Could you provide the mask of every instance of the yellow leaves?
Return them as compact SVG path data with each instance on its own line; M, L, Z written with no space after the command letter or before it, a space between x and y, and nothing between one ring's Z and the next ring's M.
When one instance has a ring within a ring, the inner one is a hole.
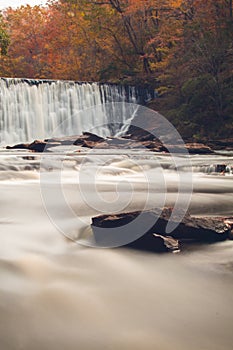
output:
M171 0L170 2L171 6L175 8L179 8L182 4L183 0Z

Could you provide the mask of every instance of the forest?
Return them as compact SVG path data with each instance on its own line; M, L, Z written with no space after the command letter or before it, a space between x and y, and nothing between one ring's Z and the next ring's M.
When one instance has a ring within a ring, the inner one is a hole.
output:
M22 6L16 9L8 8L0 13L0 77L18 77L42 79L54 79L109 82L120 84L140 85L155 90L157 97L147 105L162 113L174 124L183 136L197 141L207 139L231 138L233 131L233 9L232 0L81 0L62 0L58 1L49 1L45 7L35 6Z

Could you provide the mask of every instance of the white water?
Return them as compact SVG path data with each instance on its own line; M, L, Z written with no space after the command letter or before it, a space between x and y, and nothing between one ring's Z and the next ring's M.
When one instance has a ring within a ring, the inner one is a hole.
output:
M43 139L53 136L79 135L84 131L91 131L101 136L108 136L117 134L120 131L122 124L127 125L131 116L125 112L124 102L137 103L137 95L135 88L122 86L93 83L78 83L66 81L46 81L4 78L0 78L0 144L13 144L19 142L24 142L31 141L35 139ZM123 102L118 105L119 110L114 110L112 105L110 109L107 104L112 102ZM96 109L92 106L99 106Z
M0 309L0 329L1 349L6 350L65 350L95 350L99 349L128 350L231 350L233 341L232 327L233 321L233 270L233 241L207 246L198 247L184 254L162 256L123 249L104 249L86 248L66 239L51 222L41 199L39 173L40 155L24 152L7 152L3 150L0 154ZM80 185L79 176L81 171L85 174L95 173L96 187L106 204L105 211L111 211L119 195L120 201L129 201L125 209L138 209L144 207L148 178L153 179L155 190L150 197L149 206L157 202L159 180L149 176L160 164L167 187L167 204L173 204L177 187L177 175L169 165L171 161L169 156L148 154L140 155L119 154L113 156L113 160L98 168L99 158L104 162L104 154L88 155L74 153L63 161L60 183L54 182L53 174L59 171L59 152L51 155L47 154L51 171L41 168L42 173L48 174L44 184L57 189L61 183L66 202L80 219L80 226L67 214L66 207L60 204L55 194L52 199L54 211L67 229L74 234L72 238L78 240L83 231L89 232L90 217L96 214L99 201L86 203L80 193L80 189L88 196L93 190L85 180ZM233 201L233 177L216 174L208 175L200 171L204 165L223 163L232 164L233 158L220 156L194 156L192 160L196 171L193 177L194 189L190 209L195 214L232 215ZM82 170L83 159L89 166ZM33 155L33 160L24 158Z

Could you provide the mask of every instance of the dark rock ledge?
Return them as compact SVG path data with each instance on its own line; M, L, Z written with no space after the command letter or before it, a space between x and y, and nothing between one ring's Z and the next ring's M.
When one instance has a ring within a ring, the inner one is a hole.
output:
M171 233L167 234L166 227L172 213L172 208L164 208L160 214L157 209L153 209L141 212L139 211L111 215L103 215L92 218L92 224L91 224L94 236L97 243L103 241L108 233L108 230L98 230L98 228L119 228L119 235L121 231L121 228L133 221L140 215L140 222L136 224L138 225L149 222L153 223L151 227L147 230L143 236L128 244L127 247L143 250L161 253L164 252L177 252L185 246L195 243L211 243L223 241L228 239L232 239L233 235L233 218L201 217L194 217L187 213L186 213L181 222L178 217L173 218L173 222L176 226ZM133 230L133 226L128 225L129 229Z
M49 151L51 147L63 145L75 145L81 147L92 149L92 148L99 149L147 149L153 152L168 152L167 148L156 138L150 133L141 129L140 133L137 129L135 132L126 134L126 135L120 138L113 137L105 138L105 139L89 132L85 132L79 136L75 136L59 138L54 138L42 140L36 140L31 143L25 143L17 144L13 146L7 146L6 149L23 149L28 150L34 152L40 152ZM209 154L214 153L209 146L203 144L193 143L187 143L186 147L190 154ZM182 145L173 145L169 147L174 152L180 152L182 149Z

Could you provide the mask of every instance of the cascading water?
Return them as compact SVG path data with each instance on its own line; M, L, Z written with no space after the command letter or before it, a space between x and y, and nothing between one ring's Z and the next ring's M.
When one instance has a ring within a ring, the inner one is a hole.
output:
M134 87L93 83L86 82L82 83L67 81L53 81L5 78L0 78L0 144L31 141L36 138L43 139L52 135L59 136L65 136L79 134L89 130L102 136L119 135L123 125L127 124L136 110L132 107L131 115L125 112L125 102L140 103L138 90ZM119 110L115 111L108 107L108 103L123 102L118 105ZM99 108L92 108L97 105Z

